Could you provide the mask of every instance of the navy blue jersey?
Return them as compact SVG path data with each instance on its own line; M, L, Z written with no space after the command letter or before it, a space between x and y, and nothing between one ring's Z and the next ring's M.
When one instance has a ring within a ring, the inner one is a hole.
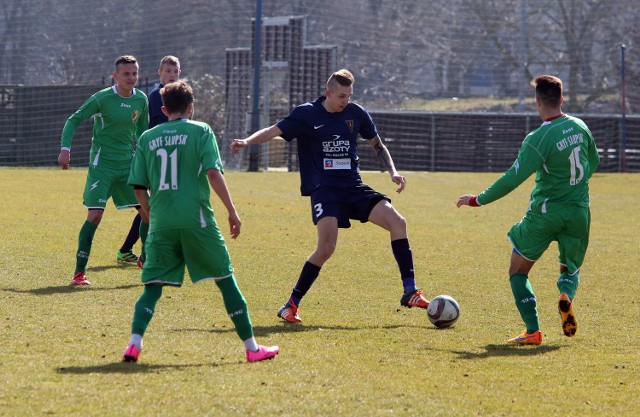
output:
M161 109L163 104L161 99L160 90L164 85L161 84L154 88L148 97L149 105L149 128L152 128L158 125L168 121L168 117L163 113Z
M298 106L286 117L278 122L277 126L283 133L283 137L287 142L297 138L301 183L301 194L306 197L317 188L326 186L343 188L362 184L359 166L359 158L357 152L357 139L359 135L368 140L377 136L377 130L371 117L365 109L354 103L349 103L342 112L328 112L322 104L326 97L322 96L312 103L308 102Z

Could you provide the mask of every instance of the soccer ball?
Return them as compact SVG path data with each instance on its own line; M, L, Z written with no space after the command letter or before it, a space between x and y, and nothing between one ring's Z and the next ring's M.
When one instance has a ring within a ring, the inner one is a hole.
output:
M447 328L453 326L459 317L460 311L459 305L453 297L446 295L440 295L433 298L430 303L427 310L428 318L432 324L439 328Z

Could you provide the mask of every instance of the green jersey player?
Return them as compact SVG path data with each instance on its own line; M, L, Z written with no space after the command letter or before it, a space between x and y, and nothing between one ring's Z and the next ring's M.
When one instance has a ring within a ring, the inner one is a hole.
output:
M143 292L135 305L131 337L122 360L129 362L136 362L142 347L142 339L165 285L179 287L183 284L186 265L193 283L214 279L222 294L226 310L234 324L238 335L244 343L247 361L252 362L273 358L280 351L277 346L266 347L258 345L254 337L246 301L237 285L227 248L214 216L210 201L210 185L227 209L231 235L234 240L239 235L241 223L222 174L223 169L215 137L211 129L206 123L191 121L194 107L192 89L183 81L166 84L161 90L162 110L168 117L168 121L149 130L140 137L129 178L141 207L142 220L149 222L149 235L145 243L146 257L142 272Z
M101 221L108 199L112 198L117 209L139 208L133 190L127 183L128 176L134 151L134 144L137 139L148 127L148 105L147 98L143 92L135 88L138 78L138 63L134 56L122 56L116 59L113 75L115 84L94 94L73 114L67 119L62 132L62 148L57 161L63 170L68 169L70 162L70 151L73 136L77 127L82 121L93 118L93 132L88 173L83 196L85 206L88 210L87 218L79 233L75 273L71 285L90 285L85 272L95 232ZM137 259L127 242L131 240L129 235L118 255L118 260L136 263Z
M594 140L588 126L581 120L562 113L562 80L550 75L542 75L533 79L530 84L535 88L537 109L544 123L524 139L515 162L499 179L477 196L468 194L460 197L456 206L468 205L474 207L488 204L508 194L534 173L536 178L527 213L521 221L513 226L507 234L513 246L509 271L511 287L517 307L527 329L519 336L511 339L507 343L538 345L542 343L536 299L528 278L530 270L552 241L557 241L559 250L560 274L557 284L560 294L558 305L564 334L569 337L576 335L577 323L572 306L579 282L579 271L584 259L588 244L590 225L589 192L588 182L600 161Z

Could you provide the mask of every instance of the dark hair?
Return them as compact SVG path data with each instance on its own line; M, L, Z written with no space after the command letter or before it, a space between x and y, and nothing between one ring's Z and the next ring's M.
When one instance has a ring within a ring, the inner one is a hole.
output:
M341 70L334 72L329 78L326 84L326 89L330 89L337 84L347 87L352 85L355 81L354 77L351 72L346 69L341 69Z
M536 95L545 106L554 107L560 106L562 99L562 81L557 77L550 75L541 75L534 78L529 84L535 88Z
M168 84L161 89L160 92L163 104L167 110L168 113L185 113L189 106L194 100L193 91L191 87L183 81L178 81Z
M121 56L116 59L114 65L117 71L119 65L124 64L136 64L137 60L134 56L130 55L123 55L125 56Z

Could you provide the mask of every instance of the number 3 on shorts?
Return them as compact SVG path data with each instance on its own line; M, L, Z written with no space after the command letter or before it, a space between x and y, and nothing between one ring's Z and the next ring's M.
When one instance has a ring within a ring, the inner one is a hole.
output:
M314 205L314 208L316 211L315 215L317 220L320 217L323 212L322 205L323 204L319 203Z

